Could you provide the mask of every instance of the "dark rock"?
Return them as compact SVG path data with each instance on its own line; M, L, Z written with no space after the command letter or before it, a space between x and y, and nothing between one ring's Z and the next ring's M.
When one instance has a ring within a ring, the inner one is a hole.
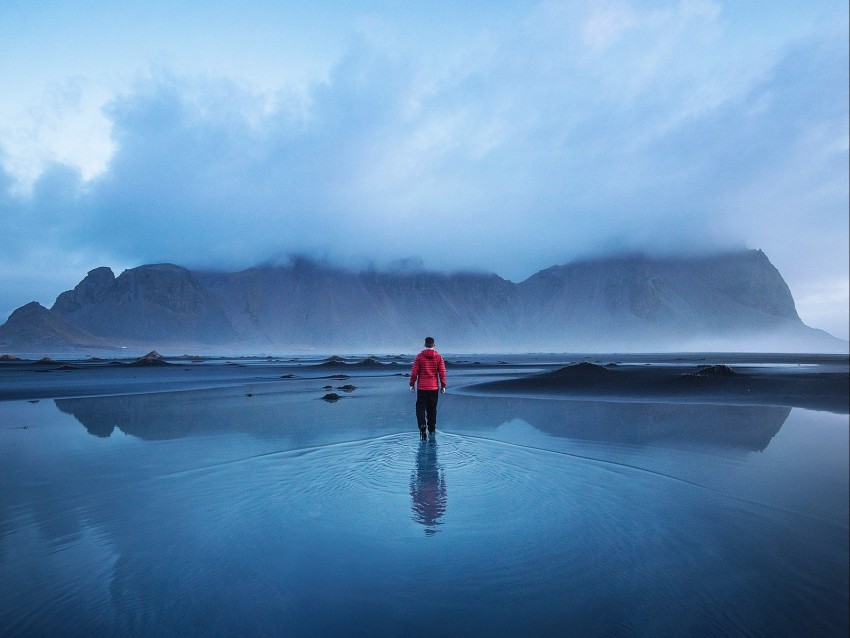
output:
M588 362L579 363L563 367L548 374L547 376L584 377L607 377L616 373L604 366Z
M321 398L327 402L334 402L340 399L341 397L335 393L327 393Z
M64 292L58 296L52 308L61 315L72 314L83 307L101 302L108 294L115 280L114 272L109 267L100 267L89 271L87 275L73 290Z
M351 392L355 390L356 388L357 387L351 384L346 384L346 385L336 388L347 392Z
M724 378L742 376L730 367L724 364L717 364L719 365L706 366L701 368L696 372L683 374L682 377L691 378Z
M164 366L173 365L166 361L160 354L155 351L152 351L147 354L132 362L128 365L141 367Z
M385 364L376 359L372 357L368 357L354 364L360 367L384 367Z

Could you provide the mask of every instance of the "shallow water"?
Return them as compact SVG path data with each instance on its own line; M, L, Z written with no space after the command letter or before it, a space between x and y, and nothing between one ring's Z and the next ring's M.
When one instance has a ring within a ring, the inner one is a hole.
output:
M7 635L598 635L682 636L715 635L847 635L848 623L848 416L790 408L616 403L444 395L437 437L421 444L412 417L412 399L399 378L354 378L358 389L334 404L321 401L316 380L212 390L0 403L0 626Z

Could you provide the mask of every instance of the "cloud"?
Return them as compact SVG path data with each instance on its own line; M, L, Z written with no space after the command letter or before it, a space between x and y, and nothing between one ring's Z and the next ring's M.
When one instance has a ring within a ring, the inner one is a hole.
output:
M69 262L94 266L170 261L196 267L238 268L291 253L308 253L351 265L419 257L427 268L482 268L519 280L548 265L609 252L697 252L745 245L764 249L798 293L822 275L841 280L847 264L847 35L825 34L753 49L733 39L717 3L694 1L638 7L627 3L543 3L511 28L481 33L448 51L418 53L393 41L357 40L335 66L306 91L259 92L231 79L183 75L163 70L149 74L102 110L110 129L111 157L99 176L54 162L35 183L30 197L14 195L12 179L0 172L2 227L16 240L13 255L25 260L37 254L69 255Z

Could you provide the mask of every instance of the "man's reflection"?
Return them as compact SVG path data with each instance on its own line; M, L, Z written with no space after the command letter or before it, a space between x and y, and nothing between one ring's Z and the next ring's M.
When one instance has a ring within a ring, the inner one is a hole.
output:
M411 476L410 489L412 504L413 520L425 526L425 535L432 536L438 532L437 527L442 524L440 520L446 509L446 487L442 469L437 460L436 439L432 438L419 444L416 460L416 466Z

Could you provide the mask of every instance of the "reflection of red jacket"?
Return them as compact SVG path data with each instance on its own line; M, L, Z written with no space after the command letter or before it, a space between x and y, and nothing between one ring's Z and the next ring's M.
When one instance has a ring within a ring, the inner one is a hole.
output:
M418 389L423 390L436 390L446 387L446 373L445 364L442 357L437 351L432 348L426 348L417 355L412 366L410 381L410 385L412 388L418 379Z

